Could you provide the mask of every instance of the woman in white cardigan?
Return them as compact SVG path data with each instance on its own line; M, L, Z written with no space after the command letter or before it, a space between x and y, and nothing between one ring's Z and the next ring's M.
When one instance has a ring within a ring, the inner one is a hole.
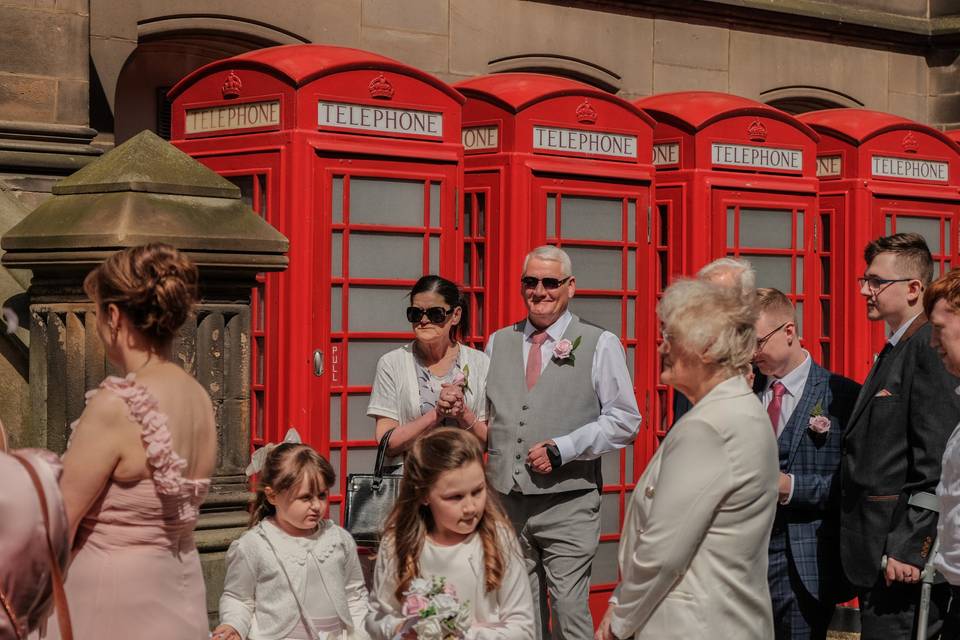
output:
M366 414L376 420L376 436L379 441L391 431L387 454L394 457L386 462L393 467L402 461L398 456L407 450L417 438L437 426L453 426L468 430L484 445L486 440L485 382L489 361L485 354L460 342L460 338L469 328L468 304L461 290L455 283L435 275L428 275L419 279L410 292L411 306L405 311L415 333L414 341L380 357Z

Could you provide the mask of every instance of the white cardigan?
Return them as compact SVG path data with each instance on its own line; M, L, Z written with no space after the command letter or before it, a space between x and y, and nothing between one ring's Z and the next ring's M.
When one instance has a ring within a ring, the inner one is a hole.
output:
M521 550L515 534L509 528L501 528L499 546L505 555L506 565L501 587L489 593L484 590L485 578L482 545L476 545L465 559L476 577L477 590L471 594L458 594L461 600L470 601L475 622L464 640L533 640L535 635L532 593ZM401 614L401 604L396 597L396 560L392 537L388 536L383 540L378 553L370 599L370 612L366 619L366 629L373 640L391 640L404 618Z
M420 417L420 392L411 342L385 354L379 359L366 415L374 418L383 417L396 420L401 426ZM468 388L464 398L467 405L480 421L487 421L486 391L486 379L489 366L489 357L483 352L461 344L459 362L469 367ZM387 460L388 465L399 464L403 458L398 456Z
M290 578L297 589L297 597L303 602L306 590L308 570L315 564L308 554L312 555L324 570L317 572L348 635L360 640L367 638L362 624L369 609L367 590L365 586L354 540L345 530L328 520L323 521L310 546L291 545L289 536L268 520L263 520L230 545L226 555L227 566L224 590L219 602L220 622L232 626L243 638L253 640L278 640L286 637L300 620L300 610L271 546L276 549Z

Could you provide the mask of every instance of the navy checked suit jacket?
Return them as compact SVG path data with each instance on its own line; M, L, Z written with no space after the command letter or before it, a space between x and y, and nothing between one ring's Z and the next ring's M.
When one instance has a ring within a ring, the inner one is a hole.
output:
M861 386L853 380L834 374L813 362L802 395L778 440L781 472L794 475L793 495L788 505L778 505L777 522L786 525L790 560L809 594L825 603L846 599L839 554L839 476L842 434L848 423ZM831 429L825 434L817 434L808 428L810 419L817 405L831 421Z

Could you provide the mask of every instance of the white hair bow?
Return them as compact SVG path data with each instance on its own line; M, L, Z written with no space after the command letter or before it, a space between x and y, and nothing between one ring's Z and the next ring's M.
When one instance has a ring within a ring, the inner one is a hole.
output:
M295 428L291 427L287 432L281 443L269 443L258 449L252 455L250 464L246 467L245 472L246 476L248 477L261 472L268 456L279 444L290 443L299 444L303 442Z

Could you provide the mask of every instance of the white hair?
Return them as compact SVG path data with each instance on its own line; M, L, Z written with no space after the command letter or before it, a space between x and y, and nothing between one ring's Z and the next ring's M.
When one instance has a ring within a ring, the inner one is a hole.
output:
M700 279L685 279L677 281L668 287L657 307L657 313L671 342L720 366L733 372L739 372L749 366L754 354L756 343L755 323L757 318L756 305L737 291Z
M756 273L750 262L746 259L730 257L721 257L703 266L696 274L698 279L712 281L729 273L739 285L741 295L747 297L754 295L756 287Z
M533 257L541 260L559 262L561 267L561 273L564 277L572 275L572 263L568 254L560 248L550 245L543 245L534 249L526 256L523 266L523 273L526 273L529 262Z

